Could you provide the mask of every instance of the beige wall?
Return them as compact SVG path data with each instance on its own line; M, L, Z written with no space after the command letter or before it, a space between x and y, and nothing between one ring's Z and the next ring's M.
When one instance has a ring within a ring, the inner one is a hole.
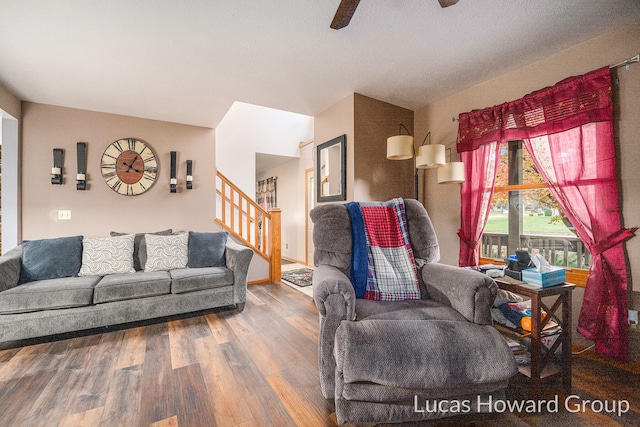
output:
M421 135L431 130L434 143L441 143L455 147L457 124L451 121L460 113L491 106L518 99L530 92L552 85L569 76L578 75L622 61L640 53L640 20L636 22L496 78L433 103L416 112L416 134ZM637 171L637 166L640 162L640 152L637 141L640 131L640 64L632 64L628 71L623 68L616 69L613 76L619 78L619 85L614 84L614 102L623 215L624 223L627 227L640 225L640 176ZM424 201L438 233L441 246L442 262L457 266L459 246L459 240L456 234L459 228L460 206L459 185L438 185L435 179L435 173L428 172L426 178L427 191ZM626 242L630 264L630 285L635 292L630 292L630 303L633 308L640 309L640 235ZM581 306L583 292L582 288L574 293L574 322ZM632 352L638 353L638 349L632 347ZM454 158L458 158L454 148Z
M358 94L351 94L316 117L314 127L315 146L346 133L347 147L347 180L346 199L351 200L364 201L385 200L395 197L413 197L413 162L409 160L403 161L391 161L386 159L386 138L398 134L398 123L402 122L413 133L413 111Z
M413 111L355 93L354 117L355 129L355 162L353 166L354 176L354 200L361 201L384 201L395 197L414 198L414 160L392 161L386 158L386 142L388 137L398 134L398 124L403 123L414 135L413 130L414 115ZM419 144L422 140L416 137L414 143Z
M22 197L23 223L23 239L34 239L79 234L87 236L106 236L110 231L135 232L150 232L164 229L205 231L219 228L215 224L215 133L212 129L25 102L22 109ZM122 196L111 190L102 179L99 166L103 151L112 141L128 137L135 137L145 141L153 148L159 158L159 176L154 186L144 194L137 196ZM77 191L75 183L76 167L76 144L80 140L88 143L88 191ZM64 185L51 185L52 148L64 148ZM169 193L169 163L171 150L177 151L179 193ZM186 159L194 160L194 190L185 190ZM57 212L62 209L71 211L71 221L58 220Z
M559 53L517 70L458 93L416 111L416 134L421 135L431 130L433 143L442 143L454 148L453 157L458 158L455 148L457 124L451 120L460 113L491 106L517 99L535 90L552 85L569 76L583 74L592 70L629 58L640 51L640 21ZM628 72L622 68L617 71L620 81L620 98L615 105L618 117L621 179L624 198L623 203L626 226L640 225L640 195L637 190L640 180L634 166L640 162L640 152L637 148L637 136L640 132L640 86L640 64L633 64ZM456 236L459 226L460 203L459 198L459 185L438 185L435 179L435 173L427 173L427 191L425 203L442 239L442 260L449 264L458 264L458 240ZM629 240L630 258L640 258L640 238ZM633 270L640 281L640 263L636 263Z
M353 172L354 152L354 102L355 94L350 94L318 115L314 119L314 147L344 134L346 135L346 162L347 166L346 177L346 196L347 200L353 200L354 190ZM315 162L315 148L314 150L314 164Z

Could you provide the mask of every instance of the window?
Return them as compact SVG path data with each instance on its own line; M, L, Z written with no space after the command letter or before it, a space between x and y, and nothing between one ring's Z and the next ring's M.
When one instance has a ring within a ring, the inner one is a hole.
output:
M532 253L540 253L552 265L584 269L589 267L591 260L589 252L577 236L572 225L562 211L544 182L539 175L531 158L520 141L512 141L501 145L499 163L491 209L482 240L482 256L494 259L504 259L510 254L514 254L516 249L526 249Z

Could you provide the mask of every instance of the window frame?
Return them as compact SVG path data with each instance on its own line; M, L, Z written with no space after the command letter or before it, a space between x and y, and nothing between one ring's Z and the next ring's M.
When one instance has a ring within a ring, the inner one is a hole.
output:
M522 191L542 189L548 189L547 183L522 183L523 173L522 154L525 150L521 140L507 141L509 151L508 158L508 185L494 186L493 193L502 192L506 192L509 199L509 219L511 219L512 214L511 210L513 205L512 200L512 196L517 198L522 196ZM566 271L566 281L581 287L585 287L587 281L589 270L572 267L565 267ZM508 246L512 246L512 242L517 233L518 244L515 246L520 246L519 239L522 234L521 223L513 224L509 220L508 238L510 242ZM488 264L493 264L504 265L504 260L482 256L482 250L480 250L479 265Z

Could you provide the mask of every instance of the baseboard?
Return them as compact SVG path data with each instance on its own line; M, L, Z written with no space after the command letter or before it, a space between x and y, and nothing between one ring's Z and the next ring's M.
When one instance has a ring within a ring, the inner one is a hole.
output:
M305 261L298 260L291 258L283 256L281 258L287 261L298 264L307 265Z

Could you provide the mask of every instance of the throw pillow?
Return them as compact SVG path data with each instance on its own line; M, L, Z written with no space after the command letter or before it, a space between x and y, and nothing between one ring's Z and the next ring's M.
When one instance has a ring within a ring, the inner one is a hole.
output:
M27 240L22 242L22 263L21 268L20 283L24 283L32 281L51 279L77 276L81 266L82 258L82 236L67 237L35 240Z
M166 236L160 235L146 234L145 238L147 249L147 259L144 272L157 271L166 271L181 268L186 268L188 257L188 241L189 235L185 233Z
M147 257L146 245L144 237L146 233L136 233L134 240L134 267L136 271L143 271L144 269ZM174 232L171 228L166 230L148 234L163 235L170 235ZM127 235L131 233L110 232L111 237Z
M226 266L226 256L225 258L226 243L228 236L228 232L223 231L221 232L189 232L188 251L188 260L187 267L192 268Z
M129 235L101 238L85 238L83 241L82 264L79 276L89 276L94 275L103 276L111 274L128 273L134 273L133 261L134 239L134 234Z

